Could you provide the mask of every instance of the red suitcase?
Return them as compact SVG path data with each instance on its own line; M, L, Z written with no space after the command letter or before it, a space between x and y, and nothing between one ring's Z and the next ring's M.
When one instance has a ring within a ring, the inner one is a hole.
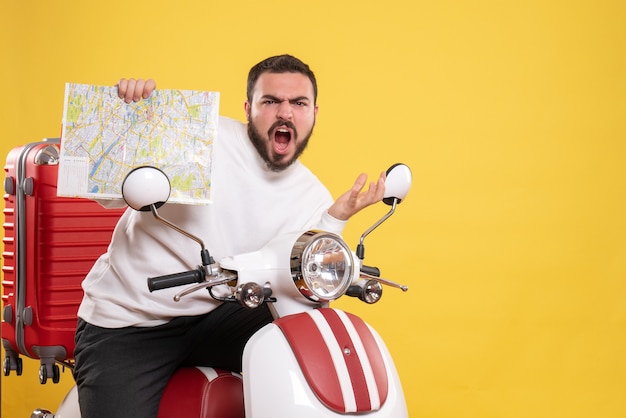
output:
M3 365L5 377L14 369L19 376L22 372L22 355L40 360L40 382L45 384L49 377L57 384L60 375L59 364L73 367L74 335L78 306L82 298L81 282L97 258L106 251L114 227L123 209L105 209L96 202L88 199L56 197L59 148L59 139L50 139L15 148L7 156L5 171L4 246L2 271L3 301L2 341L6 354Z

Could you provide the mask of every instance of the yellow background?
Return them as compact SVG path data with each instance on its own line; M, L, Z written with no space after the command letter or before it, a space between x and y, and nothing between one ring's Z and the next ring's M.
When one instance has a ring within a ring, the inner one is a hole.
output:
M250 66L266 56L288 52L303 58L316 71L320 86L318 125L304 160L338 197L362 170L374 176L397 160L411 165L415 186L397 214L366 240L366 262L380 266L385 276L410 285L408 293L386 288L384 300L372 307L346 300L338 304L359 314L378 329L387 342L400 372L411 417L445 418L626 417L626 3L622 0L538 0L336 1L142 1L110 0L105 2L1 0L0 125L2 156L16 145L60 134L65 82L112 85L121 77L154 77L161 88L220 90L222 114L242 119L246 74ZM2 377L2 417L26 417L36 407L56 408L72 379L65 372L59 385L37 383L37 363L29 361L23 376ZM355 217L344 234L355 245L361 232L387 210L379 206Z

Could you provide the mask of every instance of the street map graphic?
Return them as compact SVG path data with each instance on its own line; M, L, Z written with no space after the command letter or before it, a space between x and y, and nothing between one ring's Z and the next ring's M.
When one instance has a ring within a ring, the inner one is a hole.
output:
M57 192L59 196L105 199L121 199L121 186L126 174L134 168L145 165L155 166L166 173L173 185L169 202L189 204L208 204L211 200L211 177L213 144L217 134L219 102L219 93L187 90L155 90L149 98L128 104L117 96L117 88L82 84L67 83L65 93L65 99Z

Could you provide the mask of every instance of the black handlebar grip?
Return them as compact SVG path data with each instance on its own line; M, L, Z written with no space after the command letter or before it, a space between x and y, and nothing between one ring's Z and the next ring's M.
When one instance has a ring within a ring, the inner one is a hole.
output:
M205 280L205 270L201 267L196 268L198 269L173 274L162 276L147 278L148 288L150 292L154 291L178 286L196 283L200 283Z
M378 267L362 265L360 271L363 273L376 277L380 277L380 271Z

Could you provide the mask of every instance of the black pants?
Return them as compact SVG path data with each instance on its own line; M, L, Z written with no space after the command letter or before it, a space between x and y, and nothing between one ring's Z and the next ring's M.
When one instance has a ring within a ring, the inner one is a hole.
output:
M158 411L160 399L169 378L177 368L183 365L210 366L240 372L243 348L250 336L263 326L272 321L271 314L265 305L254 310L244 308L235 303L225 303L210 313L202 316L177 318L166 324L154 327L134 327L111 329L97 327L79 319L76 336L74 377L77 383L81 413L83 418L156 418Z

